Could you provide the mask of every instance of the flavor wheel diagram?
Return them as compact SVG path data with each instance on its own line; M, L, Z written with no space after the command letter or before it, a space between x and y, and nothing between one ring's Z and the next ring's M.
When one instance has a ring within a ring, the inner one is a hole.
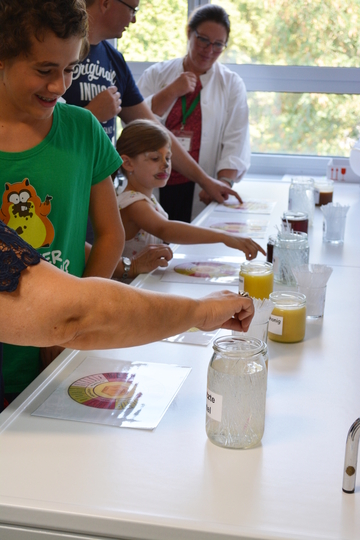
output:
M229 208L245 211L243 212L257 212L261 213L263 211L267 211L268 209L268 203L259 201L245 201L241 203L237 202L230 202L224 201L223 205Z
M248 227L246 223L230 222L221 222L210 225L210 228L214 228L216 229L223 230L230 233L237 234L244 233L248 231Z
M142 393L136 393L137 385L134 381L135 375L124 372L113 372L109 373L101 373L87 376L79 379L73 383L68 389L68 394L73 400L82 405L99 409L106 409L123 410L126 408L135 408Z
M239 270L234 266L228 264L216 262L192 262L188 263L184 263L176 266L174 269L177 273L188 276L202 278L215 278L233 276L237 276Z

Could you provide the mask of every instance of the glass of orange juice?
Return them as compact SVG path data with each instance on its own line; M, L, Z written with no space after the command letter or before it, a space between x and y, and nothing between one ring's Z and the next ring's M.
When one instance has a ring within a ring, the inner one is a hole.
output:
M249 261L242 263L239 276L239 290L243 290L249 294L252 297L261 299L268 298L273 289L273 264L265 261Z

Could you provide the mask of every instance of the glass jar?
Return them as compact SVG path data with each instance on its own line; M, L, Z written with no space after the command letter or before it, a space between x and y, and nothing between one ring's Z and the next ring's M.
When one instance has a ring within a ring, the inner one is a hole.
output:
M288 343L295 343L303 340L305 335L306 321L306 296L302 293L282 291L275 291L269 296L275 305L269 320L268 335L269 339L279 342Z
M308 214L309 222L310 227L313 223L314 211L315 207L314 190L314 180L309 177L300 177L292 177L289 192L289 196L288 209L297 212L303 212Z
M269 294L273 291L273 280L274 276L272 263L264 261L248 261L241 264L239 276L239 290L247 292L251 297L260 299L269 298Z
M208 367L206 411L206 432L211 442L219 446L231 448L249 448L259 443L263 435L265 422L265 410L267 379L267 345L258 339L252 339L237 337L227 336L216 339L213 344L214 351Z
M277 283L293 286L297 285L295 277L292 271L292 267L304 264L308 264L309 260L309 247L307 233L294 232L292 233L279 233L276 239L273 251L273 263L274 281Z
M271 235L273 236L269 236L267 244L267 262L273 263L273 248L275 243L276 237L277 236Z
M328 204L333 201L334 181L327 179L323 179L315 182L314 187L315 206L320 206Z
M303 212L288 211L283 213L282 222L285 224L289 223L291 230L287 232L301 232L308 233L308 215Z

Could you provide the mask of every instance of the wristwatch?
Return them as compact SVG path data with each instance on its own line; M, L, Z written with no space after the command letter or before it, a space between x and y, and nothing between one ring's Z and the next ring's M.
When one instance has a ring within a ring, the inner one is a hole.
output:
M219 181L223 181L229 184L231 188L233 187L234 183L234 181L233 180L226 177L219 177L218 179Z
M131 266L131 259L127 257L122 257L122 260L124 268L124 272L122 276L123 279L125 279L129 277L129 273Z

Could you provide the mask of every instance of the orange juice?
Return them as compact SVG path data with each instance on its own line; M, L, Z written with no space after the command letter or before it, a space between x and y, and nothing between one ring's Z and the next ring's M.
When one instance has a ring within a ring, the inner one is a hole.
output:
M249 293L251 297L262 299L269 298L270 293L273 291L273 265L268 262L246 262L241 265L239 280L239 289Z
M286 292L275 292L270 295L270 299L276 304L269 319L268 336L270 340L286 343L295 343L303 340L305 335L306 319L306 296L300 293Z

